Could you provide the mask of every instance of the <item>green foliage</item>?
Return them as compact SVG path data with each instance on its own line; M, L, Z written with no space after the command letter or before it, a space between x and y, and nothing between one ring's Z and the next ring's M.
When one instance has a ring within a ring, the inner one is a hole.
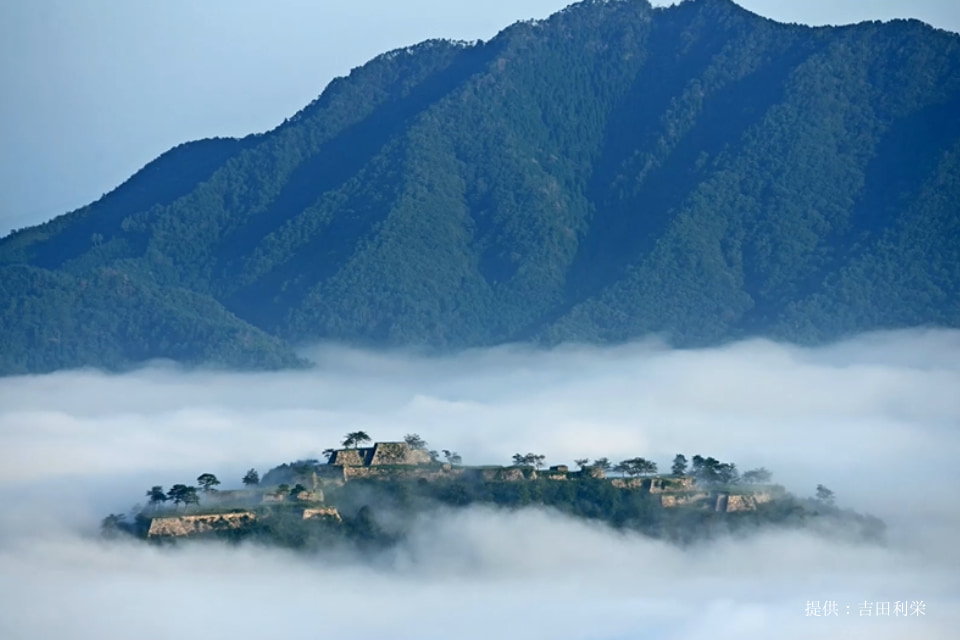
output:
M307 488L303 485L298 483L289 490L289 497L297 500L300 494L307 491Z
M735 463L723 463L712 457L705 458L697 454L691 460L691 472L698 483L705 486L732 485L740 483L741 479Z
M221 483L214 474L208 473L204 473L197 477L197 482L203 492L215 491L215 486L220 485Z
M427 443L422 437L417 434L408 434L404 436L404 441L410 448L420 450L427 451Z
M245 486L254 486L259 485L260 481L260 476L256 469L252 468L245 473L244 477L243 475L242 481Z
M631 476L655 474L657 471L657 467L656 463L647 460L641 457L637 457L623 461L614 466L613 471Z
M766 21L728 2L688 2L656 10L644 2L587 2L535 23L517 23L486 43L431 42L383 55L331 84L317 100L271 132L238 140L205 140L172 149L92 205L0 239L0 373L25 373L88 365L119 369L153 358L241 367L284 367L302 365L287 345L322 339L377 345L421 345L456 348L523 340L619 341L657 331L679 345L710 344L755 333L811 343L859 331L927 324L960 326L960 59L960 37L910 21L815 29Z
M346 435L341 445L347 448L356 448L364 443L368 443L372 441L371 437L365 431L357 431L346 434Z
M835 498L833 491L821 484L818 484L816 488L816 500L826 505L833 505Z
M681 476L686 474L688 462L686 458L683 454L677 454L674 458L671 469L672 476Z
M20 265L0 268L0 373L46 372L65 367L98 366L111 369L124 369L148 360L163 358L194 365L212 363L243 369L296 367L305 365L282 342L240 320L210 298L180 288L162 288L113 268L98 269L81 276Z
M746 471L742 476L741 480L746 483L755 483L762 484L769 483L772 478L772 474L765 468L761 467L756 469Z
M192 504L199 504L199 495L196 487L179 484L174 484L167 493L167 499L173 502L175 507L182 503L186 507Z
M156 485L147 491L146 495L149 499L151 507L157 507L169 499L167 495L163 490L162 486Z

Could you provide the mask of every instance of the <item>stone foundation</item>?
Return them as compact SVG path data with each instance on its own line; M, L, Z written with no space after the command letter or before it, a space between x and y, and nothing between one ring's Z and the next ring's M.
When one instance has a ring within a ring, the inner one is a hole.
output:
M150 527L147 534L148 537L160 537L164 536L179 537L203 533L215 530L238 529L251 523L257 518L253 512L238 512L234 513L155 518L151 520Z

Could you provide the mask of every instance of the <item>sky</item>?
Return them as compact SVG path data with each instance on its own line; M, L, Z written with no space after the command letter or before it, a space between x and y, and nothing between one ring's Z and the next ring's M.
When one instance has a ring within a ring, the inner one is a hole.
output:
M545 17L567 4L564 0L488 0L484 2L353 0L346 2L231 0L172 0L132 2L128 0L6 0L0 7L0 234L49 219L97 199L167 149L189 140L217 136L240 136L270 129L317 97L329 81L385 51L432 38L487 39L516 20ZM946 0L745 0L740 4L757 13L783 21L816 24L841 24L864 20L915 17L944 29L960 31L960 1Z
M96 639L135 635L142 640L169 638L305 637L404 638L620 640L888 639L945 640L955 638L960 619L959 468L954 461L960 444L960 330L913 330L871 334L815 349L755 340L702 350L671 350L652 340L609 348L572 346L547 351L511 345L434 358L322 346L307 351L320 365L308 371L253 373L186 371L162 362L123 375L81 370L0 380L0 637ZM201 472L215 473L226 488L238 488L244 471L320 455L356 429L380 441L418 432L432 448L458 450L466 464L508 464L514 452L541 452L549 464L571 463L576 458L644 456L667 468L675 453L711 455L745 469L763 465L797 496L811 496L820 482L835 491L839 505L881 516L888 526L886 543L865 543L808 529L776 530L714 539L684 548L535 509L510 512L481 508L423 515L401 545L377 555L324 552L299 556L277 550L209 544L160 548L136 542L107 543L95 537L98 521L108 513L126 513L155 484L191 483ZM899 601L925 603L925 616L863 617L860 609ZM806 616L807 602L837 602L838 617Z

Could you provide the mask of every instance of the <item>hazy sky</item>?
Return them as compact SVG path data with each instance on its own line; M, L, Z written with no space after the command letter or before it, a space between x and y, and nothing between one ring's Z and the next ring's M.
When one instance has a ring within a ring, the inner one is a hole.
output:
M792 639L953 640L960 625L959 470L955 460L960 443L960 331L901 331L867 336L811 350L756 340L705 350L671 350L650 342L609 348L568 347L547 351L509 346L438 358L326 348L313 352L323 365L312 371L263 373L183 372L174 367L153 367L122 375L83 371L0 378L0 635L5 639L67 638L79 640L126 637L134 627L141 640L328 636L353 638L581 640L741 640ZM512 513L480 509L424 517L405 544L381 557L293 556L283 552L209 545L170 550L139 544L108 545L92 537L100 517L143 501L147 487L190 481L202 472L214 472L228 488L236 488L244 471L313 456L358 428L383 441L418 431L432 447L458 450L467 464L508 463L514 452L542 452L550 465L606 455L615 461L641 454L667 468L675 452L710 454L746 469L762 464L798 495L810 496L818 482L833 488L841 505L875 513L889 524L888 545L858 544L806 531L770 531L760 535L725 537L687 549L534 510ZM925 601L926 617L860 617L862 602ZM841 615L828 619L804 616L807 601L838 601Z
M272 128L317 96L330 80L384 51L434 37L486 39L516 20L548 15L568 3L563 0L487 0L483 2L354 0L343 2L304 0L172 0L154 1L104 0L5 0L0 11L0 236L12 228L34 224L87 203L113 188L160 153L181 142L209 136L239 136ZM960 2L955 0L744 0L742 4L755 12L781 20L820 24L914 16L940 27L960 32Z

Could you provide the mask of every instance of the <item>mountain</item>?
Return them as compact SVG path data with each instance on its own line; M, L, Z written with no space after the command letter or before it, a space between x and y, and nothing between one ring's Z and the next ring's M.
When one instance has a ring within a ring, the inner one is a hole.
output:
M177 146L92 205L0 239L0 373L36 372L84 365L119 368L155 357L246 367L283 367L300 363L290 346L326 339L366 345L413 345L447 349L515 341L621 341L656 331L679 345L706 345L755 334L814 343L865 330L921 325L960 325L960 36L912 20L818 28L774 23L725 0L691 0L656 10L644 0L587 0L543 20L516 23L486 43L431 41L382 55L330 84L314 102L270 132L235 140L205 140Z

